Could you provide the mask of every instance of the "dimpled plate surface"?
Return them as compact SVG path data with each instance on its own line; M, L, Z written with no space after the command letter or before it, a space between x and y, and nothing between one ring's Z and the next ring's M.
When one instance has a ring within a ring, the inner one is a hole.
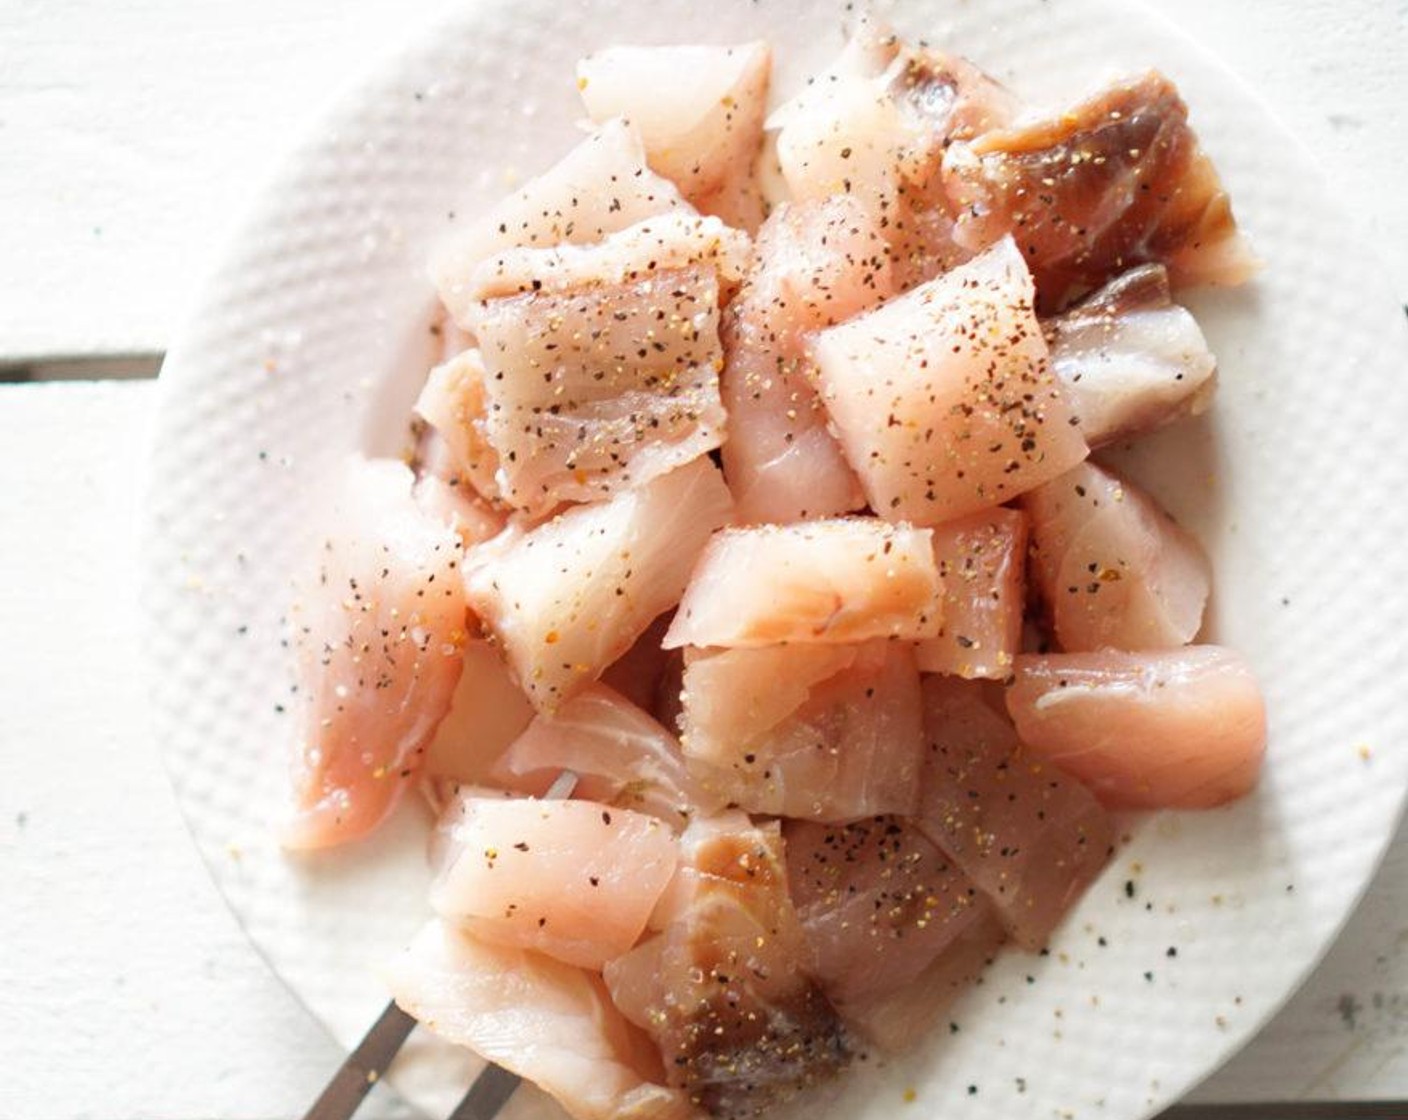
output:
M1126 462L1208 545L1218 573L1211 635L1246 652L1264 680L1271 713L1270 760L1258 794L1225 811L1132 818L1125 847L1041 957L1007 953L934 1034L901 1061L867 1064L806 1110L819 1117L893 1118L912 1089L914 1114L965 1120L1146 1117L1176 1099L1242 1045L1312 969L1367 884L1395 824L1408 775L1408 712L1395 671L1404 664L1408 382L1402 375L1403 322L1373 263L1321 187L1310 160L1236 81L1141 9L1111 0L909 0L882 9L902 30L968 54L1034 101L1072 96L1109 73L1157 64L1179 81L1266 270L1248 289L1189 295L1221 360L1221 389L1212 415L1142 443ZM577 134L573 62L586 51L617 42L771 40L780 58L775 86L785 93L840 46L844 4L733 0L699 4L481 0L424 36L351 94L276 179L230 249L166 366L150 490L144 595L158 739L194 837L228 902L270 964L345 1045L359 1037L387 997L378 969L425 917L424 811L408 803L374 841L314 857L285 857L270 835L283 807L290 679L281 621L293 575L315 544L315 521L343 458L353 451L396 454L405 447L408 408L431 356L426 252L435 239L564 152ZM443 1115L475 1068L469 1056L418 1038L391 1078L413 1102ZM542 1094L521 1090L504 1115L513 1118L560 1116Z

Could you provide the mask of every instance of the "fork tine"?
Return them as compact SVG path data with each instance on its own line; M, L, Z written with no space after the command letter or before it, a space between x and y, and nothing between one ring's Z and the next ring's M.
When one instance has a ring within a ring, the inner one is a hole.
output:
M512 1095L521 1082L521 1078L517 1075L491 1063L482 1072L447 1120L493 1120Z
M416 1021L393 1002L388 1004L356 1048L352 1051L324 1090L304 1116L303 1120L349 1120L367 1094L405 1042Z
M563 769L543 796L545 800L569 799L579 780L578 774L569 769Z

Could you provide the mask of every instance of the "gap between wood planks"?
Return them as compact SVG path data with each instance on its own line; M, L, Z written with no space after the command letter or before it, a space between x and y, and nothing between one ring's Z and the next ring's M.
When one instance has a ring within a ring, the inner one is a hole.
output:
M0 384L61 381L135 380L156 378L165 355L159 352L129 354L72 356L7 362L0 359ZM1408 304L1403 304L1403 311L1408 317Z
M14 362L0 361L0 384L70 381L131 380L150 379L157 377L164 356L161 352L111 355L60 357Z
M1346 1101L1181 1105L1173 1107L1158 1115L1154 1120L1400 1120L1408 1116L1408 1101L1381 1100L1377 1101Z

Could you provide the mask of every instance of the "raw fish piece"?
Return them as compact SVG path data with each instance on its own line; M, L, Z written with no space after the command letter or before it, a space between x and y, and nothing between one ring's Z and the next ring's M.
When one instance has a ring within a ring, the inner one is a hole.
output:
M859 1008L865 1025L890 1019L881 1008L916 982L923 984L929 998L923 1023L906 1014L911 1032L907 1038L895 1038L897 1031L881 1029L885 1039L871 1039L889 1048L914 1039L933 1021L972 969L963 967L947 973L954 982L946 987L923 979L930 968L977 933L989 952L1002 935L990 904L967 878L914 827L896 817L879 816L841 826L791 821L784 826L790 892L808 941L807 967L843 1018L852 1023L852 1008Z
M461 824L471 819L476 804L483 800L513 801L523 799L520 794L475 782L460 782L449 778L427 781L430 803L437 817L427 844L427 861L433 876L439 878L459 855L460 845L457 838Z
M911 1047L930 1030L941 1013L974 985L983 971L996 957L1005 938L1005 932L995 909L986 904L954 939L950 946L913 980L900 990L883 996L858 996L847 1005L846 1014L848 1025L886 1052L896 1053Z
M466 549L491 538L503 530L506 524L505 516L484 502L460 476L448 481L435 475L428 474L416 480L412 491L417 504L423 512L454 532Z
M474 346L474 339L453 321L442 303L434 309L429 329L431 336L439 341L436 348L438 363L446 363L464 351Z
M753 1117L805 1087L832 1077L848 1059L840 1024L822 993L796 966L805 954L805 939L788 895L779 824L754 825L740 812L694 822L681 838L682 863L674 893L674 911L664 931L605 967L605 980L622 1012L653 1035L663 1058L669 1084L683 1089L690 1100L722 1120Z
M719 397L719 374L723 361L718 333L720 260L746 258L746 238L716 220L672 215L637 225L595 246L516 251L486 262L479 271L487 278L474 291L484 297L470 315L485 360L486 433L499 457L498 481L506 501L538 515L565 501L591 501L646 483L720 445L727 420Z
M983 700L984 683L931 675L923 683L929 752L916 826L954 860L995 905L1011 937L1024 948L1037 949L1104 866L1113 850L1114 825L1091 793L1037 755L1023 750L1009 721Z
M648 1032L654 1026L663 1025L663 1018L655 1022L664 1006L662 983L663 969L668 942L665 936L650 936L630 952L607 964L603 973L613 1004L630 1023ZM658 922L652 920L651 929L661 931L669 927L677 910L672 904L668 916ZM678 874L671 887L680 881Z
M929 531L855 516L783 527L767 526L726 530L713 537L695 568L680 607L663 643L667 649L686 645L748 648L785 642L853 642L882 636L909 640L935 636L940 626L940 585Z
M733 46L613 46L597 52L577 63L577 84L589 116L598 123L616 117L628 118L639 130L651 169L675 183L688 200L697 205L732 184L747 181L761 137L771 62L771 48L762 40Z
M531 530L512 529L471 551L464 566L469 603L494 634L522 688L539 711L549 711L594 680L638 639L654 618L680 600L692 568L712 533L730 520L731 500L719 470L704 457L638 488L621 493L608 502L576 507Z
M547 247L517 247L485 259L470 276L466 293L477 303L528 294L572 295L584 288L631 284L665 272L706 264L712 266L724 288L736 287L746 272L752 247L749 237L716 218L685 211L675 211L652 217L618 231L591 245L564 244ZM476 307L467 316L472 324L479 324L485 313Z
M486 428L485 372L482 355L471 348L432 369L415 405L415 412L430 425L443 441L456 470L451 477L464 476L480 497L495 503L502 497L497 478L499 459L489 440Z
M1062 382L1087 443L1095 447L1126 437L1142 434L1186 416L1202 414L1212 399L1216 362L1192 314L1171 300L1167 272L1163 266L1149 263L1122 274L1066 312L1044 323L1054 372Z
M480 799L461 803L449 838L456 847L430 889L430 903L439 915L462 926L480 940L539 951L570 964L598 970L608 961L628 951L642 934L660 896L675 871L679 850L674 832L654 816L583 800L525 800Z
M364 836L388 815L420 767L429 740L448 709L460 675L468 625L465 597L459 576L460 546L456 536L420 511L411 495L412 473L402 464L389 461L354 461L330 522L338 527L319 549L316 581L306 586L292 612L302 704L293 773L296 814L282 834L284 846L297 849L322 848Z
M497 759L530 723L535 711L511 675L498 649L488 640L474 639L464 645L462 672L449 707L426 751L425 768L427 775L467 783L484 782Z
M686 649L682 700L686 717L686 734L693 750L706 757L728 751L732 744L749 742L778 726L804 704L815 688L855 664L862 645L847 643L798 643L756 647L748 649Z
M769 331L802 332L836 324L889 298L896 290L881 236L881 222L875 211L855 197L841 195L813 201L780 204L754 244L754 257L743 295L755 301Z
M1020 657L1007 704L1027 750L1080 779L1108 806L1118 808L1210 808L1246 795L1257 783L1266 744L1266 707L1253 671L1239 654L1217 646L1194 646L1185 649L1142 653L1104 652Z
M733 228L755 235L768 215L770 207L763 190L755 161L747 176L739 180L728 179L719 190L699 199L696 207L701 213L719 218Z
M691 773L705 790L748 812L825 821L843 821L885 813L912 813L917 805L918 781L924 750L919 677L909 645L881 640L856 646L805 644L717 651L691 651L685 656L683 744Z
M607 121L547 171L498 204L443 246L431 262L431 273L442 301L460 326L473 302L466 289L470 276L482 261L507 249L527 246L550 247L564 243L589 244L645 219L672 211L691 212L676 186L648 169L638 130L625 121Z
M1187 108L1173 83L1155 70L1119 81L1057 115L1035 123L987 132L971 141L952 144L943 158L943 181L959 218L953 236L974 251L1012 233L1033 270L1044 306L1058 308L1077 292L1098 286L1124 270L1149 261L1165 264L1174 285L1209 282L1235 285L1247 279L1256 266L1237 229L1227 193L1187 121Z
M552 716L538 716L500 758L489 779L500 786L540 797L566 768L578 776L574 797L629 809L661 819L675 829L683 829L701 806L716 810L723 802L717 798L705 799L687 771L684 758L673 735L642 710L599 682L562 704Z
M462 468L447 444L433 428L418 418L412 418L411 429L415 442L411 454L402 460L412 469L417 481L426 478L434 478L457 486L464 482Z
M1004 124L1014 110L1012 95L966 60L903 42L886 28L864 20L834 65L768 119L769 128L780 128L776 144L778 164L794 199L818 200L839 195L853 195L885 216L885 237L898 284L904 289L947 270L972 255L952 241L953 218L938 173L944 149L951 143Z
M743 523L784 523L854 511L866 504L860 484L827 426L827 415L807 377L806 332L840 322L894 294L895 286L878 214L857 197L842 195L777 207L764 225L755 244L755 259L742 291L725 312L722 331L725 361L720 390L728 415L729 437L723 448L723 466Z
M1021 511L999 508L934 527L934 548L944 591L943 628L937 637L917 643L914 655L921 671L952 674L968 678L981 677L1003 679L1011 675L1013 660L1020 647L1025 599L1025 570L1028 520Z
M1112 648L1133 650L1169 648L1189 643L1199 631L1211 581L1211 566L1199 543L1146 494L1128 482L1088 461L1024 496L1022 504L1031 519L1033 577L1049 611L1057 642L1067 652Z
M698 1115L679 1092L662 1087L659 1059L647 1041L614 1009L599 977L532 951L487 944L442 922L431 921L389 968L388 981L397 1003L432 1032L532 1081L554 1098L576 1120L688 1120Z
M821 395L848 458L862 481L872 509L882 517L933 525L998 505L1080 463L1087 451L1062 390L1049 368L1046 344L1033 310L1033 282L1012 240L1004 239L980 256L878 308L816 335L812 350Z

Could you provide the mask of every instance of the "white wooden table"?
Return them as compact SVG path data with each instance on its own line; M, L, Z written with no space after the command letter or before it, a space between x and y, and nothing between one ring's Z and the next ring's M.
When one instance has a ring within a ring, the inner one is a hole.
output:
M127 0L0 0L0 377L105 379L0 386L0 898L0 1120L269 1120L298 1116L340 1058L337 1048L262 964L215 893L188 842L148 732L135 652L135 534L154 387L148 376L221 234L316 108L441 5L390 0L276 2L272 0ZM1408 3L1403 0L1156 0L1156 7L1227 60L1323 158L1327 175L1383 253L1392 283L1408 305L1408 119ZM1408 1098L1408 839L1400 837L1364 904L1314 977L1258 1039L1190 1098L1199 1102L1324 1100ZM367 1115L403 1113L387 1094Z

